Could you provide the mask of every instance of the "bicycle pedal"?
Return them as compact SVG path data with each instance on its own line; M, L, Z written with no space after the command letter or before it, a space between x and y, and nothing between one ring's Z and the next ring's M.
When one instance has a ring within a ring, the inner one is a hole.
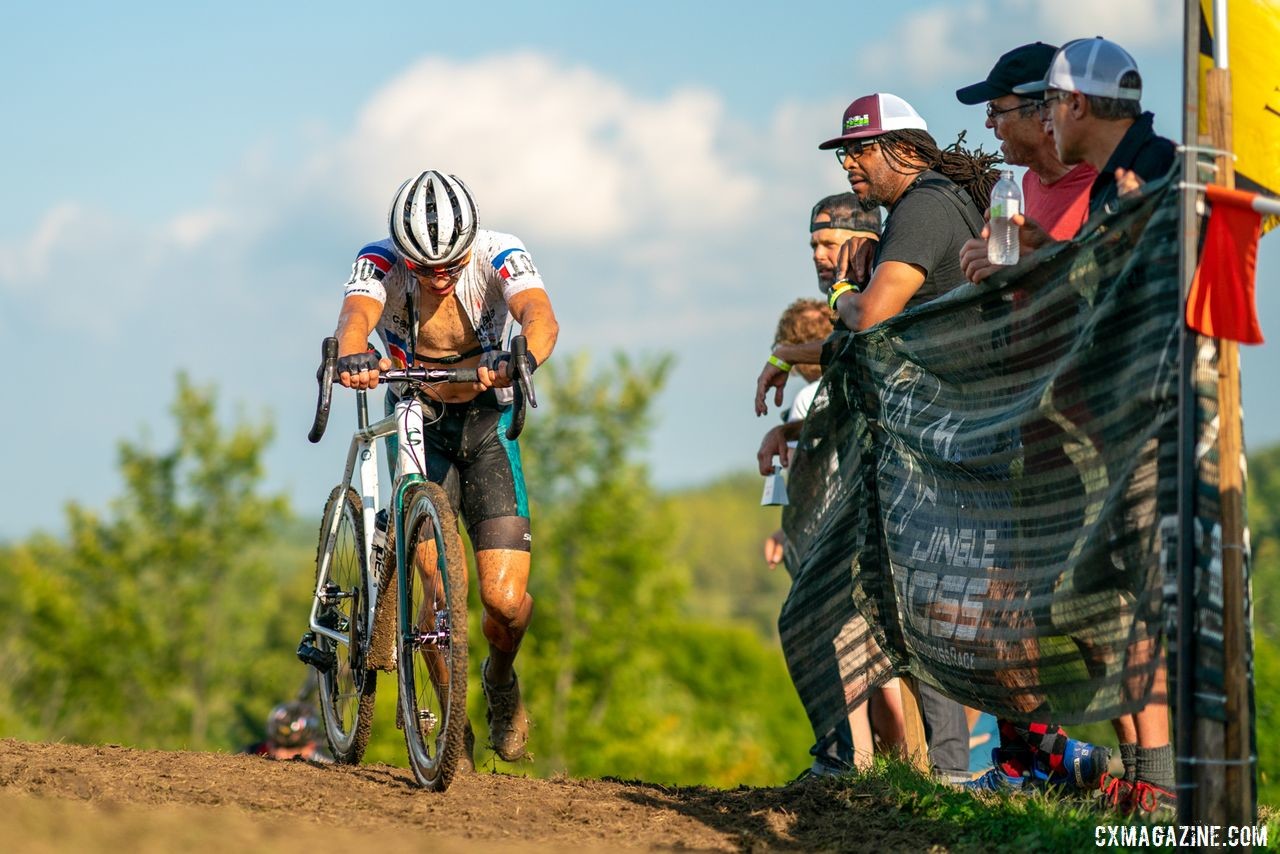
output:
M315 636L313 632L308 632L303 637L296 651L296 655L303 663L313 667L321 673L327 674L337 665L337 659L335 654L329 651L320 649L314 645Z

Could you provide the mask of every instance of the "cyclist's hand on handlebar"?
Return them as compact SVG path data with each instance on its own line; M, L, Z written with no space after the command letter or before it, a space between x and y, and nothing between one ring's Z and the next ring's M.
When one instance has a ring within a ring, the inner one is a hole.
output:
M491 387L501 388L509 387L516 381L511 368L511 354L506 351L494 352L491 358L491 367L481 366L477 369L481 379L481 385L486 388ZM526 353L528 372L531 375L538 365L536 358L531 354Z
M380 373L390 370L393 366L392 360L385 358L379 359L375 352L370 351L338 357L337 363L338 381L345 387L360 390L377 388Z

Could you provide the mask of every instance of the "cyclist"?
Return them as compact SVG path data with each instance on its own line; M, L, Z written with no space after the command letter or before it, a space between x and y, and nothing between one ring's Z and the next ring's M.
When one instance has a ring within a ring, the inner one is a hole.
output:
M519 323L528 343L528 369L533 370L552 354L559 328L542 280L522 242L513 235L480 229L473 194L458 177L428 169L405 181L394 195L389 212L389 237L362 247L351 270L337 327L339 382L352 389L376 388L380 372L405 366L477 368L479 383L440 385L443 416L425 428L427 477L443 487L465 522L475 549L483 613L482 627L490 649L481 671L492 746L501 759L514 762L524 756L529 726L513 664L532 615L533 601L527 590L531 541L528 508L519 447L504 436L512 415L512 369L509 350L513 322ZM390 357L382 357L369 347L367 338L375 328ZM398 398L394 385L386 395L386 412L391 413Z
M334 761L318 744L318 716L311 706L302 702L295 701L276 705L271 711L267 720L264 740L246 747L243 752L279 760L300 760L327 763Z

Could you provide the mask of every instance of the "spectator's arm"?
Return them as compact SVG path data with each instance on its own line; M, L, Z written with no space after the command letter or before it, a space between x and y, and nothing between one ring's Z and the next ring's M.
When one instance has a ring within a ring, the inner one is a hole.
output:
M767 399L769 389L774 389L774 406L781 406L783 398L783 390L790 375L789 370L784 370L771 362L765 365L757 379L757 389L754 402L755 411L758 416L766 414L768 410ZM821 360L823 341L814 341L801 344L791 345L780 344L775 346L771 355L789 365L802 364L819 364Z
M779 344L775 345L772 352L774 356L793 365L804 364L820 364L823 344L823 339L796 344Z
M851 329L861 331L901 312L911 298L919 289L926 279L924 269L914 264L896 261L885 261L878 265L870 282L862 293L847 293L837 301L836 308L844 324Z

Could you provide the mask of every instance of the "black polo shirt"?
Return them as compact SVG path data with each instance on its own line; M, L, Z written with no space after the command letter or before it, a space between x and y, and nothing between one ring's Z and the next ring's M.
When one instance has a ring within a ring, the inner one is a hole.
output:
M1119 168L1131 170L1144 181L1152 181L1164 177L1170 170L1176 157L1176 147L1172 141L1156 134L1153 128L1153 114L1147 111L1134 121L1095 180L1090 190L1089 213L1091 218L1101 212L1115 212L1118 193L1115 178L1115 170Z

